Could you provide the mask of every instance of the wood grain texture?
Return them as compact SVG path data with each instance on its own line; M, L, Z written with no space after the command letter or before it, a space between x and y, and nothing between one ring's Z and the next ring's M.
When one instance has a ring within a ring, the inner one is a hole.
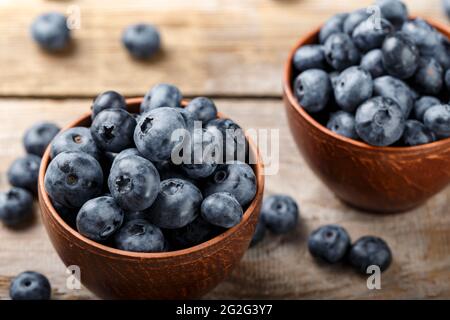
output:
M371 4L372 0L216 0L152 0L68 1L17 0L0 2L0 86L0 96L56 96L91 97L104 90L115 89L129 96L140 95L157 82L172 82L180 86L187 95L201 95L281 96L282 67L290 49L299 37L319 25L334 13L348 11ZM81 29L74 31L74 48L66 54L50 55L39 50L29 37L29 26L37 14L51 10L66 12L69 5L77 5L81 10ZM140 21L153 23L161 29L164 51L149 62L138 62L131 59L120 43L121 33L126 26ZM408 4L411 12L445 21L439 1L409 0Z
M239 266L230 277L204 298L327 298L450 298L450 188L446 189L415 210L399 214L376 215L354 210L341 203L314 175L301 157L289 132L281 99L249 100L217 99L216 103L221 111L236 119L246 128L280 128L280 170L278 174L266 177L266 194L283 193L292 195L300 204L301 216L300 224L295 232L286 236L269 235L262 243L247 251ZM344 266L333 267L317 264L307 252L306 240L309 233L319 226L328 223L338 223L347 228L353 239L369 234L380 236L388 242L393 252L394 261L390 269L382 275L382 289L370 291L366 287L366 279ZM85 289L74 291L67 289L65 268L53 249L38 217L35 222L26 229L14 232L0 225L0 298L7 299L9 278L26 269L41 271L49 277L53 285L55 298L95 298ZM0 185L2 190L6 189L5 172L13 159L23 153L20 141L24 130L38 120L54 120L63 126L88 110L90 100L49 100L1 99L0 104L0 149Z

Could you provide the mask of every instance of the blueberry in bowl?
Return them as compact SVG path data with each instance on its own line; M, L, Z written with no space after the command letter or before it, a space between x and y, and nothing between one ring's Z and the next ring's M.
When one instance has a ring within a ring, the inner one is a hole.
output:
M200 297L212 289L231 272L249 246L258 220L264 185L262 161L253 142L249 138L245 144L256 163L225 164L214 166L211 174L198 175L172 162L172 156L158 139L176 129L192 130L187 119L209 119L217 114L207 100L181 115L188 102L179 100L178 90L168 89L167 85L161 85L148 100L136 98L126 100L126 108L102 108L93 121L90 113L71 123L56 137L43 155L39 175L39 199L43 223L58 254L66 265L79 265L83 271L82 284L99 297L113 299L180 299ZM134 130L132 143L115 143L114 153L100 141L95 139L89 128L105 112L138 114L143 111ZM216 120L221 120L239 127L235 122L218 112ZM234 186L231 179L237 175L245 175L242 184ZM208 195L216 200L217 195L221 205L207 201ZM214 177L220 178L215 186ZM105 163L109 170L102 170ZM164 106L164 100L171 106Z

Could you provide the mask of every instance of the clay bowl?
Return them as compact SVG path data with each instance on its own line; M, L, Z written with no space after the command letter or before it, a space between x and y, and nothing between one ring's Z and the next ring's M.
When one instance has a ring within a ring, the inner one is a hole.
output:
M90 240L81 235L63 221L53 207L44 187L44 175L50 160L48 148L43 157L39 177L39 200L43 222L52 243L58 254L66 266L75 265L80 267L82 284L99 297L106 299L188 299L200 297L212 289L227 276L239 262L249 245L258 219L264 189L263 168L261 159L253 142L249 141L251 152L258 157L257 164L253 166L257 179L257 193L254 199L245 212L240 224L220 235L202 244L186 249L177 251L160 253L140 253L128 252L108 247ZM66 128L90 125L90 112L72 123ZM129 111L134 113L138 112L141 98L127 100Z
M376 147L335 134L319 123L300 106L292 91L293 71L292 58L297 48L307 44L316 43L318 34L319 28L300 39L292 49L285 65L283 83L283 93L285 107L290 128L299 149L309 166L322 181L343 201L355 207L365 210L377 212L396 212L408 210L418 206L447 186L450 181L450 139L441 140L430 144L412 147ZM450 33L450 27L431 20L427 21L448 37Z

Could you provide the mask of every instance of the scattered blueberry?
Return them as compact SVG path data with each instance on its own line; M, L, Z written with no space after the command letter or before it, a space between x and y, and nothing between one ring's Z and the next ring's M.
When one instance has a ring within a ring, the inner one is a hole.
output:
M155 26L148 24L141 23L133 25L126 28L122 36L122 42L131 55L139 59L147 59L154 55L160 48L161 42L159 33Z
M385 71L382 59L382 51L379 49L375 49L368 52L362 57L360 65L361 67L371 73L372 78L376 78L382 76L386 74L386 69Z
M214 103L211 99L204 97L197 97L189 102L187 106L186 105L186 110L190 112L194 117L195 121L200 121L205 124L210 121L217 117L217 109Z
M370 17L370 14L366 8L362 8L354 11L349 14L348 15L345 20L343 26L343 32L347 33L348 35L352 35L355 28L362 22L366 20Z
M29 154L25 156L17 159L11 164L8 170L7 174L9 183L13 186L26 189L35 194L37 193L38 179L41 158L35 155Z
M49 12L51 13L46 13L39 16L34 20L31 26L31 34L34 40L44 49L51 51L58 51L63 49L67 47L69 43L70 39L70 31L67 25L66 17L62 14L55 12Z
M395 32L395 33L388 35L385 39L382 46L383 58L383 63L386 70L389 74L400 79L405 79L411 77L416 72L419 62L420 54L419 56L419 51L408 35L402 32Z
M25 148L28 153L36 155L42 157L47 147L58 133L60 129L56 124L48 122L40 122L37 123L27 130L23 138L23 143Z
M55 158L59 154L63 152L83 152L88 154L97 159L100 159L100 153L101 153L94 140L89 129L84 127L75 127L66 130L58 134L53 140L51 144L51 158Z
M430 143L436 140L435 134L430 130L426 128L424 124L416 120L407 120L405 124L405 129L403 135L403 140L406 146L413 146Z
M423 122L423 117L425 113L430 107L441 104L440 100L434 97L430 96L422 96L422 97L415 101L414 108L414 115L416 119L422 122Z
M318 69L309 69L299 74L294 83L294 92L301 106L308 111L313 113L323 110L327 104L330 98L332 86L328 75L325 71Z
M308 239L308 248L311 255L324 261L331 264L334 264L343 260L350 248L351 244L351 240L349 235L345 229L337 225L326 225L317 229L311 233Z
M107 91L100 94L95 98L91 107L92 111L92 119L94 119L98 114L104 110L109 109L121 109L126 110L126 103L125 99L122 95L115 91Z
M173 85L169 84L157 84L149 91L145 95L141 104L140 109L140 113L145 113L153 109L157 108L166 107L177 108L181 107L182 95L179 89Z
M386 36L393 31L393 26L388 20L381 18L379 26L375 24L375 19L367 19L361 22L354 30L352 34L352 39L354 43L361 51L366 52L373 49L379 48L382 44Z
M380 238L376 237L368 236L364 236L356 241L351 247L349 254L349 260L351 265L361 273L366 274L368 267L374 265L379 267L382 272L386 270L390 265L392 260L392 256L391 251L388 246L386 242Z
M349 35L344 33L334 33L327 39L324 45L324 50L326 59L329 64L335 69L339 71L343 70L351 66L358 64L360 61L361 56L358 49L357 49Z
M412 91L410 87L403 81L390 76L382 76L374 80L374 86L373 90L374 96L381 96L389 98L397 102L401 109L405 117L408 118L414 105L414 99Z
M355 119L353 114L343 111L338 111L331 114L330 118L327 124L327 128L332 131L343 136L354 139L358 139L358 136L355 130Z
M163 252L166 248L166 244L164 236L161 230L144 219L136 219L126 222L123 227L115 234L115 243L117 248L122 250L136 252Z
M304 71L310 69L325 69L327 66L327 62L324 53L323 46L321 45L311 44L313 45L306 45L298 48L294 55L293 60L294 67L299 71Z
M30 192L26 190L21 188L13 187L9 191L0 193L0 220L6 225L12 227L19 225L30 218L32 215L33 198Z
M263 218L261 214L260 214L252 239L250 245L251 247L256 245L256 244L260 242L264 239L266 231L266 227L267 228Z
M201 205L201 214L204 220L214 225L225 228L230 228L236 226L241 221L243 216L243 212L242 208L237 200L230 193L224 192L219 192L210 195L204 199Z
M421 92L425 94L437 94L441 91L443 84L443 69L439 63L433 58L427 58L425 57L420 59L419 64L413 79L416 88Z
M346 69L340 74L337 80L337 84L334 89L334 96L337 104L345 111L354 112L361 103L372 97L373 87L373 81L369 72L358 66L354 66Z
M325 22L325 23L322 27L319 34L319 43L324 44L326 40L330 35L334 33L343 32L343 28L344 22L347 18L348 14L344 13L340 13L335 15Z
M402 1L396 0L377 0L375 4L379 7L381 11L381 15L388 20L395 26L398 28L402 26L404 22L408 19L408 14L409 16L408 10L406 6Z
M450 137L450 105L446 104L440 104L431 107L425 112L424 117L424 123L426 127L435 133L441 138L445 138Z
M27 271L20 274L13 279L10 284L9 293L12 300L50 300L51 296L51 286L49 280L43 275L39 273L31 271Z
M273 196L266 197L263 201L261 211L261 218L263 219L264 223L269 230L276 234L283 234L289 232L293 230L297 227L299 216L299 210L297 204L294 199L289 196L283 195L271 195Z

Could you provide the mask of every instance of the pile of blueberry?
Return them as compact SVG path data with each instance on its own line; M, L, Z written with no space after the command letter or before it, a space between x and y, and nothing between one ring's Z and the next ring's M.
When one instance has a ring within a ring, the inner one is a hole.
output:
M65 220L87 238L124 250L140 252L159 252L190 247L208 240L240 222L246 207L251 203L256 193L256 178L251 166L246 163L249 159L248 145L243 132L237 124L229 119L217 118L217 110L212 100L204 97L195 98L183 109L181 105L182 95L174 85L158 84L147 93L140 107L140 114L134 115L127 111L125 100L119 93L111 91L100 94L92 104L92 127L75 127L59 133L51 143L51 160L45 175L45 188L56 209Z
M367 9L361 9L350 13L337 14L327 21L321 29L318 38L318 44L305 45L296 51L292 62L296 73L293 83L294 93L300 105L321 123L335 133L376 146L412 146L429 143L441 139L450 137L450 105L448 104L450 88L450 41L422 18L409 19L407 7L401 0L378 0L375 4L380 10L381 17L378 21Z
M359 273L366 274L368 266L378 266L383 273L390 265L392 261L392 253L386 242L380 238L372 236L364 236L357 240L355 243L351 244L351 239L348 233L343 227L336 225L326 225L317 229L310 234L308 241L308 248L311 255L320 260L330 264L335 264L347 260Z

